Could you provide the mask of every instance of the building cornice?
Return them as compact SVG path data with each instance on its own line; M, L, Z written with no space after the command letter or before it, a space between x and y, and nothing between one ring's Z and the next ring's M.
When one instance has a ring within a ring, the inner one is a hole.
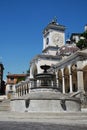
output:
M42 52L43 53L48 50L50 49L51 50L56 50L57 51L59 47L57 46L49 46L45 48Z
M52 59L56 61L57 60L61 60L61 56L56 56L58 55L53 56L55 55L43 54L38 54L40 55L36 55L31 61L30 64L33 63L36 59L36 61L42 59L51 59L52 61Z
M78 61L82 61L86 59L87 59L87 53L86 52L78 51L76 52L72 55L65 59L60 61L57 65L56 63L56 68L63 68L64 66L68 66L67 65L76 63Z
M43 33L44 35L45 33L45 31L51 29L53 29L63 31L65 30L65 26L61 25L60 24L51 22L52 23L50 23L44 28Z

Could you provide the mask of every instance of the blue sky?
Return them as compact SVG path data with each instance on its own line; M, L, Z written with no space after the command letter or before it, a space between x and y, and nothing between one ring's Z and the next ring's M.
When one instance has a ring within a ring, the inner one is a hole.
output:
M42 32L43 30L47 25L54 17L55 16L57 17L58 23L66 26L66 38L68 33L70 34L74 32L83 32L84 30L84 25L87 24L87 0L0 0L0 60L4 65L5 70L4 71L4 79L6 79L6 74L7 76L8 72L13 73L22 73L27 71L29 67L29 64L32 58L36 55L41 53L43 45L43 39Z

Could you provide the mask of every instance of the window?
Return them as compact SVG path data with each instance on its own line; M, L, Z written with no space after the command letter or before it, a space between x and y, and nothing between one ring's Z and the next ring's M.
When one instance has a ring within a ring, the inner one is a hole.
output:
M10 85L10 90L12 90L12 85Z
M46 43L48 46L49 40L49 38L46 39Z
M12 77L9 79L13 81L14 79L14 77Z

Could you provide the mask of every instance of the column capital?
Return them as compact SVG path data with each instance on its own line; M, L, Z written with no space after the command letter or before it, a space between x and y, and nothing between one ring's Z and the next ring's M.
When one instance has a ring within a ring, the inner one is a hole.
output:
M62 75L64 72L64 68L61 68Z
M69 73L70 76L71 74L71 65L68 65Z
M79 68L77 68L77 71L82 71L83 73L83 69Z
M71 67L71 65L68 65L68 69L72 68Z

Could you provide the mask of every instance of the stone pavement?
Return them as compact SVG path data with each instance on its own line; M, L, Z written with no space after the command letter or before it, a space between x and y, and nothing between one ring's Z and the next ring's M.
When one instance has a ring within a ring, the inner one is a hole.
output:
M74 126L70 125L65 125L61 124L63 125L57 124L47 123L43 123L29 122L0 122L0 130L87 130L87 126L77 125L72 125Z
M3 130L7 130L5 129L10 130L87 130L87 112L67 112L69 113L65 112L53 113L46 112L48 113L26 113L28 112L22 113L12 112L8 112L4 111L6 112L0 112L0 130L2 129Z

